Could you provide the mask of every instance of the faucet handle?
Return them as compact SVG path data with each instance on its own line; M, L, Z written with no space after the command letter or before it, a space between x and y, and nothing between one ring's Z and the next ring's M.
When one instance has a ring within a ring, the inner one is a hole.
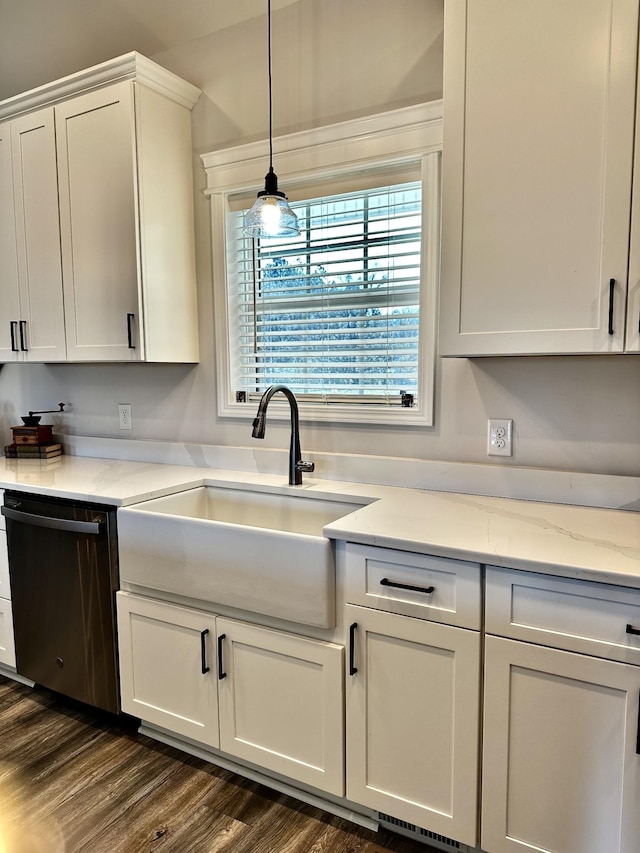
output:
M313 472L315 469L315 463L301 460L299 460L295 466L297 471L304 472Z

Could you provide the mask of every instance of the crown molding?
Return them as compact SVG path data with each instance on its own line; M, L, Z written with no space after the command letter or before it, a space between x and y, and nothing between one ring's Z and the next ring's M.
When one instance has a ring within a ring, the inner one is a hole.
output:
M200 90L171 72L137 52L134 51L123 55L43 85L0 102L0 120L11 118L42 107L54 104L87 91L105 86L118 81L130 79L146 85L190 109L194 106L200 94Z

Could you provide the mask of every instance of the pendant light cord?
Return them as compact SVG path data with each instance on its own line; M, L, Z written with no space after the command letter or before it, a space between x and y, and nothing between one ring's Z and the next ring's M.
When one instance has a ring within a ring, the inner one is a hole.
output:
M268 75L269 97L269 163L270 171L273 171L273 120L272 115L273 111L272 98L272 59L271 36L271 0L267 0L268 12Z

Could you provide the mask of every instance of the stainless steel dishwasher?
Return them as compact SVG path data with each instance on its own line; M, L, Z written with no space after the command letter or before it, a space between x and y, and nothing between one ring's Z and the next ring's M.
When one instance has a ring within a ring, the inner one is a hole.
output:
M2 510L6 523L16 654L16 667L19 674L53 690L110 712L119 712L119 699L115 629L115 595L118 585L116 510L112 507L10 491L6 491Z

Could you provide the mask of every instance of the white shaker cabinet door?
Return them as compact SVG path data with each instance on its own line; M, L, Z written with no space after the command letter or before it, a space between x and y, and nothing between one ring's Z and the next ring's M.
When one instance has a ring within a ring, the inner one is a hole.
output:
M231 755L338 796L344 792L343 647L336 645L219 617L217 621L219 653L220 748Z
M445 26L443 182L443 232L440 331L441 355L476 355L619 352L624 349L632 172L638 21L638 3L632 0L524 0L447 0Z
M347 740L347 795L348 799L459 842L475 846L477 835L477 801L479 718L480 636L477 632L347 604L346 616L351 627L351 644L346 681Z
M60 185L60 213L68 356L71 361L123 361L196 362L198 358L191 125L190 108L150 88L129 80L76 97L55 107Z
M640 837L640 757L638 753L638 699L640 692L640 668L633 666L489 636L486 641L484 736L483 740L482 849L495 853L637 853Z
M640 352L640 86L637 96L633 191L632 195L633 201L631 225L627 317L625 348L627 352Z
M11 120L12 162L20 313L16 318L18 325L14 336L22 360L44 362L65 360L66 356L58 207L58 191L53 108L49 107Z
M10 586L10 580L8 559L7 538L5 529L0 529L0 598L11 599Z
M139 360L143 357L139 304L139 277L133 83L125 81L69 100L56 107L56 126L60 188L60 212L68 357L70 361L113 360Z
M117 596L117 608L121 689L121 703L124 711L147 722L213 747L219 746L217 692L215 654L215 615L119 592Z
M18 331L17 324L20 316L14 202L11 147L11 126L9 122L0 123L0 257L2 261L0 265L0 361L5 362L21 360L18 344Z
M16 663L12 614L12 606L11 601L0 597L0 664L4 664L11 667L15 667Z

